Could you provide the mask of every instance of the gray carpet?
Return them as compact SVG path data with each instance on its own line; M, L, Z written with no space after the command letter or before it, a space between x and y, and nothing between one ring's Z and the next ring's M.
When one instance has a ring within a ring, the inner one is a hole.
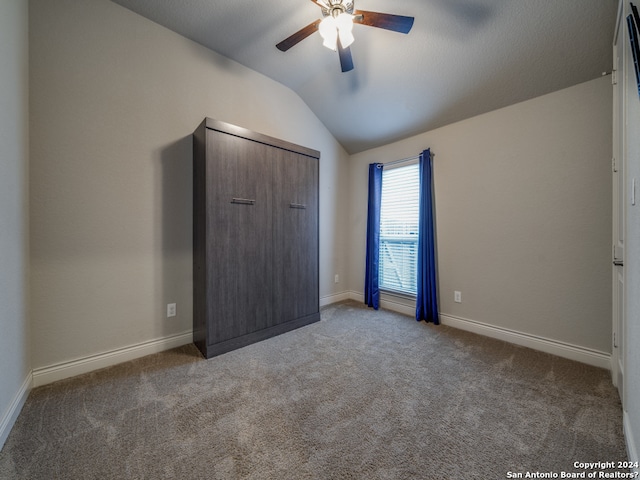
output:
M573 462L626 460L620 403L607 371L447 327L428 325L392 312L369 310L352 301L324 308L320 322L206 361L191 345L33 389L0 455L0 478L5 479L486 479L507 478L507 472L574 472Z

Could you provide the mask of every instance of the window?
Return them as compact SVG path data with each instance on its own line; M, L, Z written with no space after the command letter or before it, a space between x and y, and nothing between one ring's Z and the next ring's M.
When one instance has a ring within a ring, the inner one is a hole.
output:
M419 211L419 166L417 162L412 164L383 169L381 200L379 258L379 289L412 295L416 295L417 289L417 266Z

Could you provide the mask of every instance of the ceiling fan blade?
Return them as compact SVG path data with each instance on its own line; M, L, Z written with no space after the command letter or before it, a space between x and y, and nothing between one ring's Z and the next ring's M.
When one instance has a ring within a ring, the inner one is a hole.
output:
M350 47L343 48L340 41L338 41L337 44L341 67L342 73L347 72L353 70L354 66L351 52Z
M409 33L414 23L414 17L389 14L375 12L356 10L354 13L354 22L369 26L381 28L405 34Z
M276 46L278 49L284 52L286 51L318 30L318 26L321 20L322 19L318 19L295 33L279 43Z

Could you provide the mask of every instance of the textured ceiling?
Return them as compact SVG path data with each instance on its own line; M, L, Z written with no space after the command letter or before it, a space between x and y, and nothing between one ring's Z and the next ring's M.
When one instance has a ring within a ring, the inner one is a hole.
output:
M412 31L406 35L356 24L354 28L355 43L351 46L355 70L341 73L338 54L324 48L319 34L315 33L284 53L274 47L277 43L321 16L320 8L308 0L112 0L135 12L287 86L296 91L349 153L355 153L589 80L611 70L612 43L618 0L355 0L356 9L412 16L416 18Z

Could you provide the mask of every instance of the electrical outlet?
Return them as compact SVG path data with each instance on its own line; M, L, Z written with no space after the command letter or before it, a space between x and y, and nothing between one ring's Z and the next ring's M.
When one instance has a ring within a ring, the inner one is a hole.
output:
M335 284L339 283L339 275L337 274L335 274L334 279L334 283L337 283Z
M454 291L454 301L457 303L462 303L461 292L459 291Z
M176 303L169 303L171 304L167 304L167 317L175 317L176 315Z

